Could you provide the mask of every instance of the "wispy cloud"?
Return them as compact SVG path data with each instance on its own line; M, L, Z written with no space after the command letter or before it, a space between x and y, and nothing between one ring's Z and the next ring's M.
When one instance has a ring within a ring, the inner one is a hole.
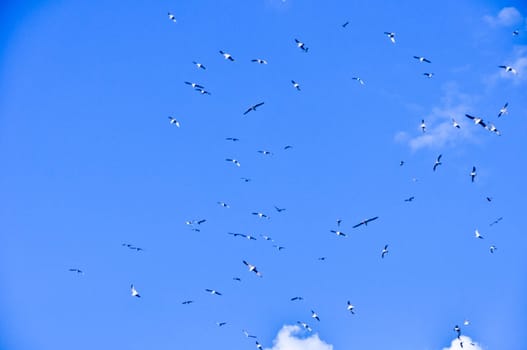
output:
M265 350L332 350L333 346L324 342L319 338L318 334L314 334L307 337L302 337L304 331L299 326L293 325L284 325L273 342L273 347Z
M477 343L473 341L470 337L465 336L461 335L460 339L456 338L452 341L450 347L444 348L442 349L445 350L483 350L483 348Z
M448 83L443 87L444 95L439 106L432 107L432 110L421 118L416 120L415 132L400 131L395 136L395 141L407 143L413 151L423 148L441 148L447 146L453 146L464 140L469 140L473 139L473 125L464 117L465 113L471 113L471 107L475 98L469 95L461 93L455 83ZM424 119L426 124L426 132L424 133L419 129L420 119ZM453 126L453 118L461 127L458 129Z
M488 15L484 16L484 20L488 23L493 26L509 26L522 22L523 17L519 11L514 7L505 7L499 11L499 12L496 16L492 16Z

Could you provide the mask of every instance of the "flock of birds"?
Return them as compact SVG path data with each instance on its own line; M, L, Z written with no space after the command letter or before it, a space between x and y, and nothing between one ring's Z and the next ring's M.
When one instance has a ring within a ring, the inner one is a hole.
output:
M466 118L470 119L473 123L499 136L501 134L494 124L484 120L480 117L465 113ZM206 219L187 220L185 224L193 231L199 232ZM263 275L259 268L246 260L240 261L247 269L251 273L262 279ZM208 95L212 94L201 84L188 81L183 82L201 94ZM306 43L294 37L293 42L297 49L305 53L309 53L309 48ZM249 106L243 111L243 115L256 112L265 105L264 101ZM356 223L352 228L358 228L362 226L366 226L379 219L379 216L374 216ZM227 232L230 236L246 239L250 241L258 239L253 235L236 232ZM341 230L341 219L336 220L337 227L329 231L339 237L347 237L346 233ZM250 333L245 329L241 329L242 333L248 338L255 339L256 348L263 349L256 335ZM466 346L461 337L462 332L460 325L455 325L453 330L459 340L459 344L462 348ZM443 157L440 153L433 163L432 171L436 172L443 163ZM142 296L134 284L130 284L130 295L135 298L141 298ZM355 306L348 300L343 306L352 316L356 313ZM220 49L219 53L226 61L235 62L233 55ZM139 252L145 250L130 243L122 243L122 247ZM297 321L298 325L307 332L311 332L312 328L307 321ZM384 260L389 252L389 244L385 244L378 254ZM499 65L498 67L512 74L517 74L517 69L507 65ZM476 166L473 165L468 174L473 184L477 176ZM497 117L502 117L507 114L509 104L505 103L498 112ZM180 128L182 124L176 118L168 116L170 125ZM432 64L431 60L425 57L415 55L414 59L421 63ZM396 34L392 32L384 32L391 43L396 45ZM252 212L251 214L261 219L271 219L268 214L261 212ZM315 310L311 309L311 321L320 322L321 318ZM223 296L222 292L208 288L203 290L213 296ZM240 160L226 157L225 161L231 163L237 167L241 166ZM267 60L260 58L255 58L251 62L264 65L268 64ZM195 61L191 62L200 70L207 70L206 66L202 63ZM419 126L423 134L427 132L427 125L424 118ZM474 229L474 237L479 240L484 240L483 236L478 229ZM291 80L292 87L301 92L301 86L297 81ZM298 302L305 299L301 296L290 297L290 302ZM78 274L84 273L80 268L69 268L70 272ZM261 155L272 155L273 153L267 150L257 150ZM461 125L453 118L452 125L455 129L460 129ZM172 13L168 13L168 19L177 24L176 18ZM364 80L359 77L351 77L361 85L365 84ZM225 202L219 200L217 204L224 208L231 207ZM264 240L274 242L272 238L266 235L259 235ZM282 213L287 209L275 206L276 213ZM490 253L495 253L497 247L493 244L489 246ZM215 324L220 328L228 324L224 320ZM235 137L229 137L224 140L234 142L240 141ZM183 300L181 304L186 305L192 304L194 300ZM432 78L435 74L427 71L424 75L428 78ZM279 250L286 249L282 246L274 243L273 247ZM416 198L412 196L403 200L410 203ZM504 218L500 217L491 224L491 226L500 222ZM290 144L282 149L287 150L293 148ZM464 320L463 325L468 326L470 321ZM249 182L250 178L240 178L245 182ZM346 28L349 22L345 22L341 27ZM241 281L240 277L232 277L236 281ZM519 31L514 31L513 35L518 35ZM404 165L405 161L400 161L400 166ZM492 197L486 197L487 201L491 201ZM325 260L325 257L320 257L319 260ZM475 346L474 342L468 345Z

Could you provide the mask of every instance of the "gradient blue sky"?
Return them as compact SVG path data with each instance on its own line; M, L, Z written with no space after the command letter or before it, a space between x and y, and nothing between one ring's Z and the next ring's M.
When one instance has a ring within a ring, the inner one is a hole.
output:
M522 1L350 1L248 0L162 2L89 1L6 1L0 8L0 194L0 349L246 349L256 348L254 339L244 337L243 328L256 335L264 348L277 350L376 349L459 349L453 326L471 320L461 331L482 349L527 349L527 293L525 216L527 145L527 5ZM468 112L496 125L502 136L491 133L463 116ZM183 82L201 83L212 95L201 95ZM242 259L256 265L264 277L260 278L247 270ZM299 321L310 323L312 334L290 327ZM256 242L227 235L227 231L255 235ZM351 227L372 215L380 218L366 227ZM206 219L195 233L184 221ZM295 46L294 38L304 41L310 50L306 54ZM249 105L264 101L264 106L243 116ZM346 237L333 235L338 217ZM498 111L508 101L510 113L498 118ZM131 282L139 289L141 299L130 296ZM519 74L506 73L498 65L512 65ZM397 33L395 45L383 34L386 30ZM141 253L121 246L126 242L145 249ZM225 61L218 51L230 52L236 61ZM168 115L180 120L181 128L168 124ZM433 173L432 166L439 153L443 164ZM355 307L355 316L345 310L348 299ZM250 214L259 211L269 214L269 221ZM205 288L220 290L222 296L207 295ZM250 62L253 58L266 58L267 66ZM471 166L478 167L474 184L470 180ZM413 56L426 56L432 63L419 63ZM225 158L238 158L241 167L225 162ZM379 254L386 243L390 251L383 260ZM462 125L459 131L450 125L453 117ZM203 62L207 70L197 69L191 61ZM426 134L420 131L421 118L428 124ZM301 91L294 90L291 79L301 83ZM288 300L297 294L305 299L297 303ZM322 321L312 319L310 310L316 310ZM168 20L167 11L176 15L177 23ZM256 152L265 149L274 152L269 157ZM85 271L80 275L67 271L72 267ZM238 137L240 142L225 141L225 137ZM272 236L274 243L261 238L261 234ZM475 228L486 238L474 238ZM273 206L287 208L279 214ZM490 244L499 248L491 255ZM422 74L433 71L431 80ZM365 85L351 79L359 76Z

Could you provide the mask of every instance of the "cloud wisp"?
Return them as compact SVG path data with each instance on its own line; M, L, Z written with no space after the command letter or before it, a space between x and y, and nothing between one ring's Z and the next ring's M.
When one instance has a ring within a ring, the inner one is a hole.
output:
M492 16L488 15L484 16L484 21L493 26L511 26L521 22L523 17L519 11L514 7L503 7L496 16Z
M314 334L307 337L302 337L303 331L298 325L284 325L279 332L273 342L273 347L265 350L333 350L333 346L323 341L319 338L318 334Z
M479 344L475 342L469 337L462 335L459 339L457 338L453 339L450 346L446 348L443 348L443 350L483 350L483 348Z

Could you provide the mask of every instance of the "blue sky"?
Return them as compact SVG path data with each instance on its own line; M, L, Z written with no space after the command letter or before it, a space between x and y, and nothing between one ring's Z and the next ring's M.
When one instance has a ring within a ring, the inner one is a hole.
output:
M0 191L2 195L0 261L0 349L32 349L151 348L256 348L255 339L244 336L242 329L254 334L265 349L281 350L380 349L460 349L454 326L461 325L465 349L527 349L527 287L524 225L527 116L527 6L521 1L362 2L334 1L330 3L292 0L212 1L168 3L100 1L81 2L13 1L2 4L0 43ZM465 114L481 117L487 125L495 124L500 135L474 124ZM185 81L202 84L211 95L196 92ZM262 278L249 271L242 261L256 265ZM354 224L377 215L376 221L353 229ZM310 47L307 53L296 47L295 37ZM142 298L131 297L129 285L134 284ZM256 241L233 236L229 232L255 236ZM224 59L218 50L232 54L234 63ZM498 118L499 109L508 102L508 113ZM313 332L302 330L297 321L307 322ZM473 165L478 169L474 184L469 177ZM243 116L249 105L266 103ZM513 66L517 74L500 69L499 65ZM203 220L204 224L185 225L186 220ZM413 56L424 56L432 63L420 63ZM441 153L441 164L434 173L433 164ZM383 32L395 32L395 45ZM225 161L226 157L239 160L241 167ZM205 289L216 289L222 296L206 294ZM257 57L268 61L267 65L250 62ZM180 121L180 127L169 123L169 115ZM390 252L381 260L381 252L386 243ZM355 306L353 315L346 308L347 300ZM338 229L347 235L342 238L329 231ZM263 212L271 218L259 218L252 212ZM192 62L202 62L207 70L198 69ZM318 313L320 321L311 318L311 309ZM145 250L128 249L123 242ZM485 239L474 237L477 228ZM290 80L300 83L298 92ZM426 133L419 127L424 118ZM452 117L461 125L453 128ZM175 24L166 13L175 14Z

